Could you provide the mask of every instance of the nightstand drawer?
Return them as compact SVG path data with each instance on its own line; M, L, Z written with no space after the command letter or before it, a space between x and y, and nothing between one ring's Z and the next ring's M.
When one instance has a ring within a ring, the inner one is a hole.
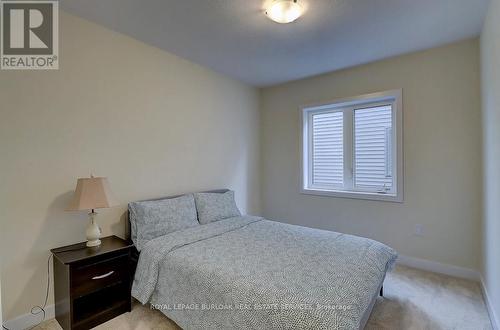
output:
M76 266L71 270L72 278L72 288L73 292L76 297L94 292L103 288L122 282L128 281L128 255L121 255L111 259L107 259L91 264Z

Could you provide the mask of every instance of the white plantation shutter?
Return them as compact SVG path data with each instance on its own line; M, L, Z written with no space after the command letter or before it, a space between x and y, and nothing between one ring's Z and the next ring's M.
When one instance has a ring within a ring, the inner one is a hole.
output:
M311 145L312 151L312 185L319 187L339 187L343 185L344 165L343 138L343 112L334 112L315 114L312 115L312 141Z
M386 169L386 176L388 177L392 177L392 166L393 168L392 162L393 164L392 151L393 144L392 140L393 138L392 131L392 127L388 128L386 128L386 160L385 158L386 164L385 163Z
M392 105L388 105L359 109L354 110L354 183L355 189L366 190L391 192L393 187L392 168Z

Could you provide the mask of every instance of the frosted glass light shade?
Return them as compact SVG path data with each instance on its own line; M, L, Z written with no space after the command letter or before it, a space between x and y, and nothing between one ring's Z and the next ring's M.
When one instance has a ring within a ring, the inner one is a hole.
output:
M267 8L266 12L267 16L272 20L278 23L290 23L294 21L301 16L303 11L302 7L298 4L297 0L276 0Z

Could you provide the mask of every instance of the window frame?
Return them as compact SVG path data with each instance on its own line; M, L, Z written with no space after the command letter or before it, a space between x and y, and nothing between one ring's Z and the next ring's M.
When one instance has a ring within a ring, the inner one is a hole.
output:
M335 197L396 202L403 202L404 191L403 152L403 116L402 89L385 91L367 94L325 102L300 106L302 136L301 141L300 192L304 194ZM312 182L312 116L318 113L337 112L342 111L344 120L343 132L344 174L344 184L354 188L355 184L355 172L353 167L355 163L354 110L367 106L388 105L392 105L392 127L393 141L392 150L393 160L392 164L393 186L394 192L388 193L348 189L314 186Z

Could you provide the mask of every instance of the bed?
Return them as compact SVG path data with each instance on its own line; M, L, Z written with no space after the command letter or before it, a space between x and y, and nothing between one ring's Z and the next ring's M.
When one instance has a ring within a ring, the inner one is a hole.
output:
M158 309L184 329L363 329L368 319L376 298L381 290L386 273L393 265L397 256L394 250L384 244L368 239L334 232L303 227L272 221L260 217L235 215L207 223L203 220L199 205L195 203L197 207L196 217L202 225L192 225L144 240L132 237L140 251L132 287L132 295L143 304L151 304L152 308ZM140 229L138 224L131 220L132 235ZM161 216L152 222L163 224L165 219ZM226 194L228 190L217 190L211 194ZM131 218L141 218L132 213ZM151 211L143 213L149 217Z

